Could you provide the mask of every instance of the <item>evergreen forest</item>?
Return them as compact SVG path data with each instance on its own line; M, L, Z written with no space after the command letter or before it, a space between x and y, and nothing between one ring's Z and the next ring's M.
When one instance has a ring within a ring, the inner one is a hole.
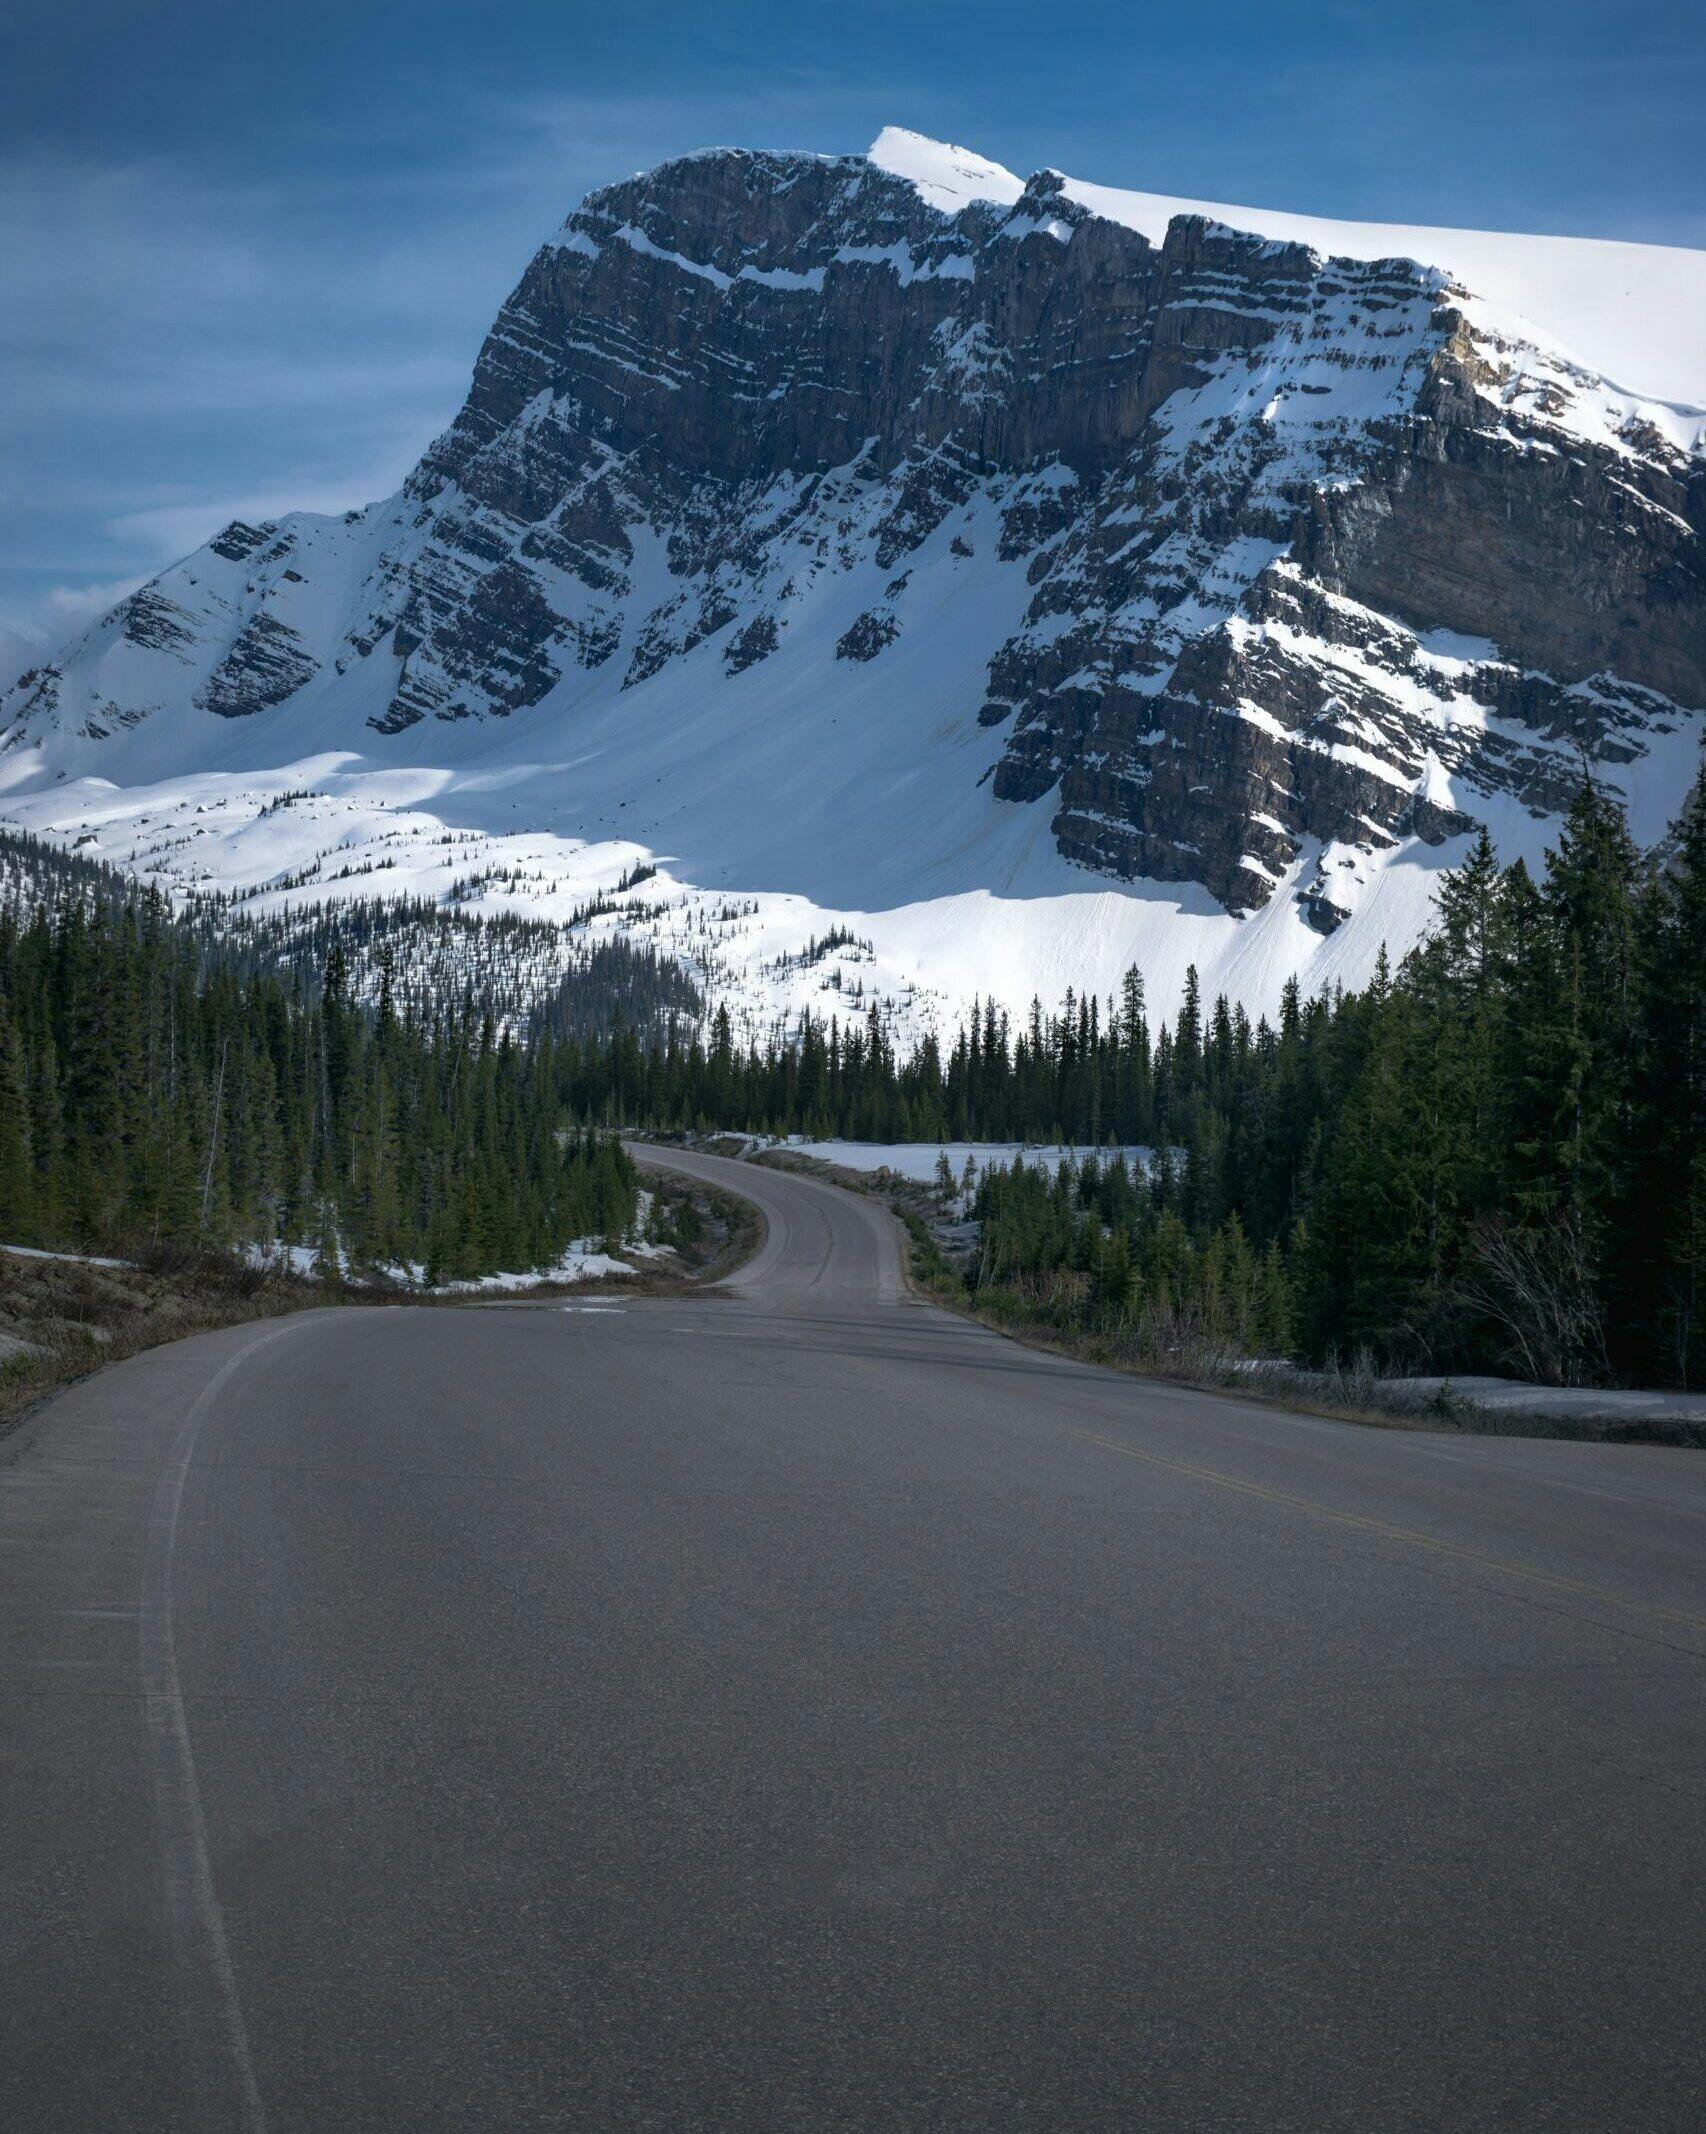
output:
M437 1005L396 987L384 927L374 934L378 997L354 997L348 927L326 929L319 975L210 940L150 893L60 882L35 901L0 904L0 1239L54 1243L193 1233L221 1241L333 1243L355 1262L412 1264L439 1276L549 1264L571 1239L620 1231L634 1219L636 1181L616 1129L1073 1145L1080 1155L1054 1175L1021 1159L951 1184L977 1235L962 1279L989 1302L1091 1328L1145 1330L1157 1352L1194 1343L1310 1361L1362 1351L1395 1369L1508 1371L1553 1382L1701 1383L1706 1354L1706 773L1667 848L1643 860L1614 797L1584 779L1541 869L1500 865L1486 833L1440 884L1432 936L1362 990L1306 999L1293 983L1272 1023L1201 995L1193 972L1172 1023L1152 1018L1137 969L1112 1000L1073 996L1018 1023L986 1004L952 1037L898 1052L882 1014L801 1021L751 1044L646 964L621 964L611 1006L561 1001L510 1035L470 993Z
M635 1222L637 1191L633 1164L614 1138L577 1129L566 1113L557 1042L548 1027L531 1045L498 1033L492 1014L464 997L435 1012L413 1000L399 1008L387 949L382 948L376 1003L353 999L343 941L333 936L318 982L264 968L206 941L155 893L80 876L49 878L48 893L0 904L0 1243L115 1249L180 1238L270 1252L283 1242L316 1250L321 1267L400 1267L433 1281L553 1264L576 1239L619 1237Z

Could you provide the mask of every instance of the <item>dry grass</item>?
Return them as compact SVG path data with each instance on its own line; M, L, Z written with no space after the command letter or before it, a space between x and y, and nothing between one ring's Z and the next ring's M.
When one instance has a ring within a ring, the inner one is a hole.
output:
M109 1269L77 1261L25 1258L0 1250L0 1382L0 1435L8 1431L35 1405L89 1372L142 1350L216 1327L277 1315L328 1301L327 1292L296 1276L250 1269L225 1256L191 1247L165 1245L142 1249L131 1266Z
M549 1285L506 1296L428 1298L386 1285L312 1280L277 1268L251 1268L228 1255L181 1243L134 1247L123 1267L100 1267L81 1260L34 1258L0 1250L0 1437L41 1402L97 1369L154 1346L225 1326L331 1303L438 1302L453 1304L521 1302L561 1294L682 1295L723 1277L753 1254L764 1238L763 1221L750 1203L718 1189L674 1178L655 1186L673 1224L690 1205L692 1234L669 1262L640 1262L634 1275L573 1284Z

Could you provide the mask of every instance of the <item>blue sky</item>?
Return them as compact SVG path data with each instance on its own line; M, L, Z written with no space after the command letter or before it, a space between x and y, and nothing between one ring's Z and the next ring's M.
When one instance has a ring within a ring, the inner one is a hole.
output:
M707 142L857 151L891 121L968 144L1024 173L1048 164L1106 182L1333 214L1706 244L1706 39L1697 5L1360 4L1041 5L1038 0L915 0L909 4L526 0L500 8L296 0L288 7L9 1L0 43L0 627L56 638L234 514L340 507L388 491L456 408L484 328L540 239L590 186Z

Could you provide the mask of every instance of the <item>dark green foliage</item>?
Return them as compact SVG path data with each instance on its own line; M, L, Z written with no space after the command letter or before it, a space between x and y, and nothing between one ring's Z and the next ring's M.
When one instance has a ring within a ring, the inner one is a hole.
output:
M1177 1340L1318 1358L1365 1349L1387 1364L1426 1370L1499 1369L1570 1382L1623 1378L1694 1385L1706 1374L1706 776L1701 779L1666 865L1642 867L1617 804L1585 781L1538 884L1520 863L1501 871L1486 835L1440 886L1438 929L1395 973L1383 965L1365 992L1307 1001L1288 986L1276 1028L1220 1001L1206 1012L1193 971L1176 1027L1150 1031L1141 974L1130 972L1116 1004L1069 996L1055 1017L1034 1004L1023 1029L981 1006L946 1054L932 1038L899 1060L880 1017L802 1024L742 1052L720 1012L707 1041L687 1025L647 1048L633 1035L573 1053L566 1072L579 1114L613 1122L892 1140L981 1140L1148 1146L1159 1152L1144 1176L1094 1160L1052 1182L1030 1168L983 1181L976 1207L984 1225L972 1281L991 1295L1030 1282L1086 1326L1170 1328Z
M354 1001L344 940L333 932L319 983L245 967L175 918L159 896L72 867L0 905L0 1236L4 1242L73 1245L194 1236L222 1244L304 1243L359 1266L422 1262L440 1279L549 1265L578 1237L621 1235L635 1218L633 1165L615 1141L571 1124L562 1059L549 1031L529 1047L497 1034L492 1017L461 1001L435 1013L399 1000L383 948L375 1008Z
M1211 1231L1194 1233L1176 1209L1165 1206L1161 1180L1134 1179L1119 1154L1104 1162L1094 1154L1064 1163L1052 1177L1042 1165L992 1166L983 1172L971 1204L980 1224L978 1250L965 1281L980 1303L1006 1317L1043 1321L1093 1333L1125 1336L1154 1360L1196 1364L1241 1356L1286 1354L1290 1341L1291 1285L1284 1255L1276 1245L1258 1256L1236 1211Z

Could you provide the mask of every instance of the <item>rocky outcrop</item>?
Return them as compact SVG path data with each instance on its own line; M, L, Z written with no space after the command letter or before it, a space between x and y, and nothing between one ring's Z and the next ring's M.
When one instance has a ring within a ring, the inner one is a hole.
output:
M252 616L238 633L230 648L196 699L205 708L225 717L244 717L286 700L313 677L318 667L295 630L275 616L263 611Z

